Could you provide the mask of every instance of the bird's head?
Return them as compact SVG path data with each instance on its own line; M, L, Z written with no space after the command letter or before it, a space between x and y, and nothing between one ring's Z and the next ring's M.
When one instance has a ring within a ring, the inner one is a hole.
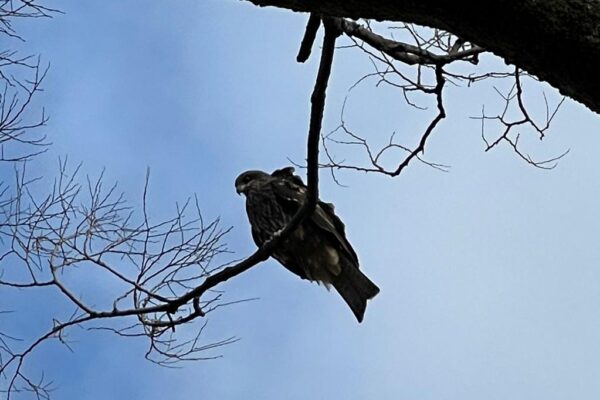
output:
M242 173L236 178L235 183L236 191L238 194L247 193L247 190L255 184L262 178L271 176L262 171L255 170L251 170Z

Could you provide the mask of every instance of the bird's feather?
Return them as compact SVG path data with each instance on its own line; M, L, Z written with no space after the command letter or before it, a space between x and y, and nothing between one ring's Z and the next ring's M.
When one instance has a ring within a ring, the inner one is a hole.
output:
M363 319L367 301L379 292L378 287L359 270L358 257L346 237L344 224L335 213L333 205L319 200L315 210L310 217L305 220L273 251L272 256L289 270L300 277L321 283L328 287L332 285L339 293L351 309L359 322ZM252 228L252 237L259 247L276 232L285 227L306 200L307 188L300 177L294 174L293 166L274 171L270 175L261 171L247 171L236 178L236 190L246 195L246 208Z

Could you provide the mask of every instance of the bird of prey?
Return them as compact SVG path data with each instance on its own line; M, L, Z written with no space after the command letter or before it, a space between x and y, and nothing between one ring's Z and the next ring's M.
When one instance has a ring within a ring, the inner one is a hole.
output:
M345 236L345 226L336 215L332 204L319 201L313 214L307 218L273 251L272 256L289 270L301 278L324 284L328 289L333 286L349 306L359 322L363 320L367 300L372 298L379 292L379 288L359 270L358 257ZM288 224L305 200L307 189L300 177L294 174L294 167L288 167L277 170L270 174L256 170L247 171L239 175L235 182L236 192L246 195L246 211L252 230L252 236L257 246L260 246Z

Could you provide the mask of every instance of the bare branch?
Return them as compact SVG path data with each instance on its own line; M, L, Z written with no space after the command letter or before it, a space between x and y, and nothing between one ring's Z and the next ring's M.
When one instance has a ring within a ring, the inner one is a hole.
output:
M427 49L429 41L420 42L418 37L413 29L409 30L417 42L417 46L410 44L389 39L377 34L355 22L344 19L339 19L341 30L350 37L354 37L365 42L375 50L382 52L394 59L409 65L413 65L417 64L424 65L445 65L457 61L467 61L477 65L478 60L477 56L486 50L474 45L464 49L462 48L467 44L458 38L452 45L445 48L440 45L442 35L450 35L444 32L434 35L434 42L436 42L438 49L443 49L446 54L437 54Z
M519 141L521 137L521 133L515 131L518 129L529 129L537 134L539 140L543 140L553 120L565 99L564 97L551 109L548 103L547 96L543 94L545 109L545 118L543 123L536 122L532 117L526 105L523 95L522 78L523 72L516 66L512 75L514 83L507 93L503 93L496 87L496 92L503 102L502 112L492 116L486 114L483 107L481 117L470 117L473 119L477 119L481 121L481 136L486 145L485 152L489 151L502 142L507 143L510 148L524 161L528 164L541 169L552 169L556 167L558 161L568 154L569 150L564 151L560 155L543 160L536 160L526 153L522 151L519 145ZM493 121L502 125L502 132L493 140L489 140L485 133L485 121ZM519 114L517 118L509 118L515 112Z
M48 67L41 67L39 57L18 55L18 51L3 47L0 51L0 162L21 162L26 161L44 152L49 144L44 135L36 134L39 128L45 125L48 120L43 108L38 118L31 119L30 110L35 95L42 90L41 85L48 71ZM45 6L34 0L0 0L0 38L8 39L6 47L11 39L23 40L16 32L12 25L12 21L17 19L50 17L59 11Z
M303 63L308 60L310 56L315 38L321 23L321 18L319 15L312 13L309 18L301 44L297 57L297 62Z
M175 217L157 223L150 220L147 211L148 179L144 188L141 220L137 218L115 186L104 188L102 174L95 180L88 177L82 185L77 178L79 167L72 173L67 172L67 161L59 161L60 171L50 194L41 199L35 197L31 181L25 178L25 166L16 171L15 195L0 204L0 216L5 223L0 230L0 237L6 244L0 257L0 290L55 290L74 311L64 318L58 318L56 310L47 310L52 316L51 327L37 336L17 344L11 342L9 333L2 331L0 335L0 375L6 382L7 397L22 390L34 391L44 398L50 395L43 381L36 382L25 375L23 366L27 356L44 343L54 339L70 349L67 333L70 327L97 324L88 328L108 331L124 337L147 337L150 343L145 358L163 366L171 366L176 362L214 358L218 356L200 354L212 349L235 342L237 338L231 337L212 343L201 343L200 337L208 322L203 322L193 337L187 339L176 336L176 327L206 316L218 308L249 300L225 300L222 293L214 292L213 288L240 274L268 258L275 247L314 211L318 198L318 150L325 99L338 30L331 20L326 19L324 40L320 65L311 101L312 105L307 147L308 173L307 200L289 223L249 257L233 265L215 262L228 252L221 242L228 229L220 229L218 219L206 224L196 202L188 201L177 207ZM79 268L101 279L109 279L116 288L101 305L78 293L67 277L76 273ZM121 327L114 326L116 320L128 321Z
M517 69L513 72L477 72L465 73L462 67L460 73L448 71L458 62L465 61L472 65L477 65L484 50L444 31L419 27L406 23L388 28L393 32L400 33L404 40L386 38L374 32L368 20L366 26L344 19L337 19L338 26L353 42L353 46L369 55L374 71L359 78L350 88L349 94L359 85L375 79L375 87L385 84L400 91L407 105L419 111L427 111L420 99L434 98L437 111L427 123L416 144L407 144L403 134L397 135L395 129L387 143L374 149L366 137L353 131L344 117L345 100L339 126L328 134L322 136L322 145L328 160L322 167L329 168L336 181L335 171L344 169L367 172L375 172L394 177L399 175L410 162L415 159L437 170L447 171L449 166L425 160L423 156L427 142L440 121L446 117L443 92L446 82L458 87L462 82L468 86L489 79L515 78L513 90L505 98L505 110L499 116L491 117L484 114L481 121L496 119L504 125L504 132L495 140L489 142L482 131L488 151L502 141L506 141L519 157L537 168L552 169L567 152L547 160L537 161L519 148L518 135L511 134L516 127L529 125L542 140L563 101L551 109L545 94L546 118L543 123L537 123L530 115L525 105L520 77L524 74ZM363 149L366 163L341 161L334 151L335 146L355 147ZM507 110L513 99L523 118L515 120L507 120ZM388 160L392 156L401 158L392 168Z

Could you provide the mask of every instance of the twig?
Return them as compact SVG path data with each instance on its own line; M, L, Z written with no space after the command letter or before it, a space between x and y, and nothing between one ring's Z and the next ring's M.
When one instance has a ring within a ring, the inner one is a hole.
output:
M297 62L303 63L309 59L312 49L319 27L321 23L321 17L315 13L311 13L309 17L305 31L297 57Z

